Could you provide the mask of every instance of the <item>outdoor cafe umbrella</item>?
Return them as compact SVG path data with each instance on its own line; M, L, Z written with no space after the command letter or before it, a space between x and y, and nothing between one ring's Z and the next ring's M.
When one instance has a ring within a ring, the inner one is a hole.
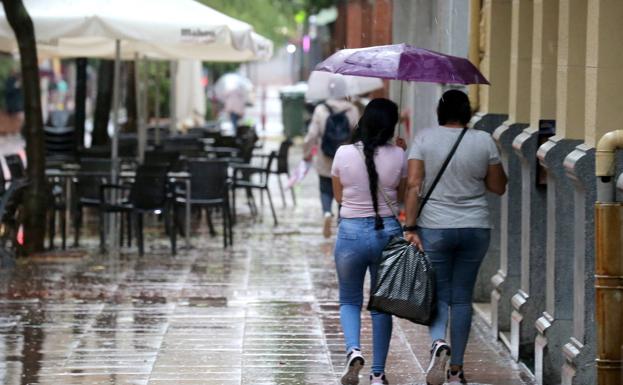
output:
M158 59L195 59L209 61L244 61L271 57L272 43L254 32L250 25L221 13L194 0L24 0L24 4L33 22L40 56L115 58L117 40L121 45L121 58L133 60L138 55ZM0 50L6 52L16 51L17 46L12 29L4 16L4 12L0 9Z
M490 84L487 80L467 58L453 56L401 43L401 44L368 47L359 49L344 49L337 52L316 66L315 70L343 74L395 80L455 84ZM400 108L402 111L402 84L401 82L400 99Z
M82 57L115 58L113 101L113 121L114 129L111 154L112 161L111 180L116 183L118 176L118 112L120 108L120 59L136 59L140 57L173 60L185 58L212 61L245 61L269 58L272 53L272 43L254 32L250 25L227 16L192 0L23 0L34 26L35 37L41 57ZM16 39L3 11L0 9L0 51L15 52L17 47Z
M378 78L354 76L318 71L312 71L308 81L308 88L305 95L307 101L312 101L325 100L331 98L341 98L365 94L383 87L383 82Z

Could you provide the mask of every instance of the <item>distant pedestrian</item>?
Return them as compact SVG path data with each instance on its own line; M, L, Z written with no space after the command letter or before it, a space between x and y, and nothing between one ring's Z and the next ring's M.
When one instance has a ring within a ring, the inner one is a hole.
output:
M422 130L417 133L410 149L408 169L408 188L406 198L407 219L405 229L405 238L427 253L434 267L437 287L437 314L428 330L432 338L431 358L426 377L427 384L440 385L446 382L451 385L466 384L463 368L463 360L471 326L472 308L472 295L479 268L489 246L490 232L489 211L486 196L487 190L500 195L505 192L507 179L499 158L498 150L491 136L487 132L466 128L471 116L471 108L467 95L459 90L449 90L442 95L437 108L439 126ZM420 192L427 192L457 140L459 143L455 153L418 217L419 198ZM452 352L446 340L446 330L449 317ZM446 371L446 365L450 358L450 368ZM462 140L458 141L464 129Z
M247 101L247 92L239 87L238 89L234 89L227 92L224 97L224 111L228 114L232 124L234 133L237 133L237 128L240 121L243 118Z
M364 281L366 272L370 272L371 285L374 286L383 249L391 238L402 234L401 226L394 214L397 203L402 201L406 184L406 155L403 149L391 144L398 118L398 110L396 104L386 99L373 99L366 107L352 139L352 144L341 146L335 156L332 169L333 185L336 201L341 205L338 231L334 254L339 283L340 317L346 345L346 366L340 382L345 385L354 385L359 383L358 375L365 362L361 350L360 336ZM373 334L373 360L370 377L370 384L387 384L385 366L392 330L392 315L371 310Z
M313 150L317 147L317 152L314 165L319 176L321 202L323 213L323 236L328 239L331 235L331 226L333 217L332 204L334 198L331 177L331 169L335 152L339 146L349 140L353 129L359 117L358 109L354 104L344 98L332 98L318 105L314 110L307 134L304 140L304 160L311 161L313 157ZM336 95L344 95L346 85L343 79L336 78L330 86L331 94Z

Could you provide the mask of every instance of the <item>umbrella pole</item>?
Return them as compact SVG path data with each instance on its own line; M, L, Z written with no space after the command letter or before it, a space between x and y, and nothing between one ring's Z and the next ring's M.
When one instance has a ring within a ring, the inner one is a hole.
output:
M154 109L155 117L155 144L158 145L160 144L160 70L159 63L155 63L155 99L154 97L155 103Z
M140 75L140 59L138 53L135 53L134 62L134 73L135 95L136 95L135 99L137 115L138 146L138 154L139 163L143 163L144 154L145 150L146 138L145 128L143 122L144 115L143 114L143 94L141 91L142 87L141 84L142 78Z
M113 128L113 133L111 149L111 184L118 184L118 174L119 170L118 163L118 144L119 124L118 120L120 104L120 86L121 52L120 39L115 41L115 56L113 86L113 108L112 112ZM113 214L109 222L108 231L110 243L110 251L113 256L118 256L119 250L117 231L117 217ZM117 197L117 191L112 189L112 201L115 202Z
M404 82L402 79L400 82L400 86L399 105L399 118L398 133L398 137L401 137L402 119L403 96L403 90Z
M176 109L177 101L176 103L177 73L177 60L172 60L170 66L170 134L174 135L177 127L176 122L177 118L176 113L177 113Z

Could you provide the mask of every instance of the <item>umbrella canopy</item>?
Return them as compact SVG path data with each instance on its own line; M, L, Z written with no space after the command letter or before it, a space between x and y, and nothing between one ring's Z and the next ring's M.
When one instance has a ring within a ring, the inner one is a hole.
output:
M254 89L253 84L248 78L236 73L227 73L220 77L214 85L214 93L217 99L223 102L228 98L230 94L235 93L243 95L246 99Z
M464 84L490 84L487 80L468 59L444 54L416 47L406 44L389 45L369 47L360 49L345 49L337 52L316 66L315 70L350 75L373 77L386 79L441 83Z
M378 78L355 76L344 75L333 73L317 71L313 71L308 80L308 88L305 96L308 101L312 101L323 100L333 98L342 98L350 96L354 96L364 94L382 88L383 84L382 80Z
M230 17L192 0L23 0L33 22L40 56L115 58L115 41L120 41L122 58L133 59L136 54L158 59L195 59L209 61L243 61L269 58L272 53L272 43L254 32L250 25ZM17 47L13 31L9 25L2 9L0 9L0 51L13 52Z

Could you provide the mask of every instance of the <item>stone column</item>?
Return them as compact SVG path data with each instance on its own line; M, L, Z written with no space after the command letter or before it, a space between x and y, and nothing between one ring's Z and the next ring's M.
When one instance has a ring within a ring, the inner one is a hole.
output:
M501 216L500 233L500 266L498 272L492 277L493 289L491 297L491 315L493 336L500 338L510 349L510 301L519 286L521 231L521 181L519 177L521 170L519 159L511 147L516 136L528 125L530 118L530 106L526 101L530 99L530 89L532 46L532 24L533 2L524 0L512 0L511 25L508 119L494 131L493 136L500 148L503 166L510 177L506 192L502 197L500 207Z
M478 39L480 43L480 50L483 54L480 65L480 69L483 74L490 82L490 86L484 85L478 87L480 110L474 117L472 121L472 127L491 133L508 119L510 67L510 52L511 18L512 0L486 0L483 4L480 16L480 36L472 36L471 39ZM474 293L474 302L490 302L493 288L491 278L497 271L500 265L500 226L501 222L500 197L494 194L488 193L487 197L489 205L492 226L491 239L489 250L482 263ZM473 8L470 12L477 12Z
M623 88L623 50L621 50L621 37L612 31L617 30L623 17L623 2L615 0L591 0L588 4L586 37L585 116L584 144L580 145L566 158L564 163L567 173L574 183L574 196L575 212L574 229L573 316L573 334L563 350L565 361L561 381L565 385L596 384L595 362L595 303L594 274L595 270L594 205L596 198L596 179L594 175L594 149L596 141L606 132L621 128L621 111L623 111L623 99L618 96Z
M580 144L583 136L584 108L584 98L568 97L575 95L583 95L585 90L584 73L586 42L586 22L587 0L559 0L558 53L556 96L556 134L540 147L537 155L540 163L547 171L547 189L546 204L547 208L546 251L546 291L545 310L536 322L537 336L535 342L535 375L539 384L559 383L564 360L562 348L572 334L573 296L573 260L569 256L573 254L574 222L567 220L574 215L574 188L570 180L566 177L563 165L564 158Z
M555 103L558 23L558 0L534 0L533 17L533 32L530 113L530 126L514 139L513 147L521 159L521 177L522 181L521 198L522 219L521 224L521 286L512 299L511 336L511 353L514 358L524 358L530 362L534 353L535 328L534 323L544 308L545 297L543 290L545 283L545 256L546 226L545 187L538 184L537 177L537 159L536 154L538 146L540 119L555 119Z

